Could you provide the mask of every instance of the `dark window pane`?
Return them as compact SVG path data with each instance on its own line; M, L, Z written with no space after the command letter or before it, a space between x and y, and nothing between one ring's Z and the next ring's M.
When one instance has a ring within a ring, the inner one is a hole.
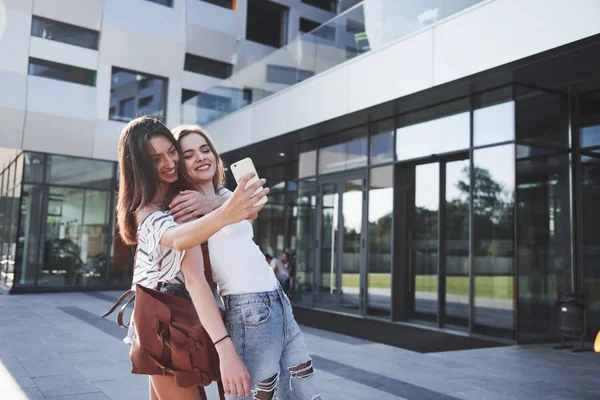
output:
M267 76L266 78L267 82L274 83L293 85L311 77L314 75L314 72L310 71L287 67L272 65L267 65Z
M40 264L40 254L44 252L40 235L41 229L41 222L44 211L43 208L44 200L44 187L40 185L23 185L21 197L20 224L18 234L14 284L16 286L32 286L35 284L38 267Z
M147 115L156 117L160 119L164 119L166 114L166 101L167 81L165 78L150 76L144 74L113 67L112 72L110 105L109 112L109 119L118 121L127 122L139 116Z
M299 28L300 32L307 33L319 27L321 24L317 22L304 18L300 18Z
M474 299L473 332L515 340L515 329L513 317L514 253L514 192L515 188L514 145L506 145L474 151L474 187L473 191L474 257ZM465 173L459 187L464 187L465 193L469 191L469 176Z
M391 305L391 276L392 252L393 183L393 166L371 169L369 188L369 199L368 214L369 228L368 233L369 237L368 260L368 298L367 313L371 315L386 317L390 315Z
M41 153L37 153L25 152L25 164L24 175L23 180L28 183L43 183L45 175L45 167L46 163L45 159L45 155Z
M336 12L336 4L337 2L333 0L301 0L303 4L304 3L323 10L330 12Z
M146 0L157 4L158 4L170 7L174 6L173 5L173 0Z
M140 109L151 106L152 102L153 102L154 98L153 96L145 96L147 97L140 98L138 101L138 108Z
M519 143L542 147L554 147L567 148L570 146L569 139L569 117L567 97L561 94L548 92L519 87L517 90L516 113L516 138Z
M91 86L95 86L96 82L96 71L90 70L69 65L62 64L30 57L28 74L43 77L85 85Z
M222 7L230 9L233 9L233 0L201 0L201 1L212 4Z
M517 191L518 206L517 211L517 246L519 290L518 296L519 318L519 342L543 341L554 338L558 329L558 316L555 306L561 292L571 292L571 224L570 211L570 156L566 154L520 158L516 163Z
M581 122L580 139L581 147L583 148L587 147L600 146L600 93L596 93L595 95L583 96L581 97L580 106L580 116Z
M288 8L267 0L248 0L246 38L251 41L257 42L265 45L277 48L281 47L286 44L287 38L287 28Z
M588 304L588 321L592 328L587 332L596 332L600 330L600 236L598 233L598 221L600 221L600 153L596 156L581 156L581 163L582 189L581 197L582 201L582 232L583 274L583 281L585 298Z
M47 182L53 184L75 186L82 186L101 189L111 189L112 185L114 163L109 161L104 161L53 155L48 155Z
M316 257L316 241L314 240L316 217L317 186L314 180L308 180L304 181L299 181L298 186L297 211L296 210L297 220L296 232L297 234L297 278L296 276L297 284L296 301L302 304L308 305L312 305L313 279Z
M383 121L372 124L372 131L370 153L370 164L376 164L386 162L393 161L394 153L393 145L394 137L394 121L392 119Z
M200 94L200 92L196 92L196 91L186 89L182 89L182 101L181 99L182 104L186 102L196 96Z
M232 65L227 63L211 59L188 53L186 53L185 57L184 70L191 72L197 73L222 79L228 78L232 73Z
M98 49L98 32L84 28L69 24L35 16L33 16L32 23L31 35L42 38L56 41L96 50Z
M314 35L331 41L335 40L336 34L336 30L334 26L326 25L321 26L321 23L320 23L307 19L301 17L299 27L300 32L307 33L312 31L313 36Z

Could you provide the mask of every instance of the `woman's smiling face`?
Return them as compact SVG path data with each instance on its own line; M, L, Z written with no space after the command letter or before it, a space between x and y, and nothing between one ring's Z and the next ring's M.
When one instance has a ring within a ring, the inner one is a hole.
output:
M191 133L181 138L180 142L186 170L190 177L196 182L200 184L204 183L211 182L217 170L217 161L215 155L212 150L207 141L200 133Z
M159 179L163 183L171 184L176 182L178 178L178 169L179 155L174 144L163 135L155 135L149 139L148 145L150 156L151 157Z

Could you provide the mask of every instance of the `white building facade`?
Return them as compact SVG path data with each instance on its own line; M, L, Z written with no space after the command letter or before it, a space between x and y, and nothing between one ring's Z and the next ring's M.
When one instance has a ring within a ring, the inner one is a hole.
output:
M298 0L0 0L0 120L3 126L0 130L0 202L2 283L14 291L59 290L81 290L108 287L126 287L131 275L131 253L115 237L113 192L116 188L117 141L124 124L139 115L155 115L171 127L183 122L184 102L288 43L302 33L332 18L344 2Z

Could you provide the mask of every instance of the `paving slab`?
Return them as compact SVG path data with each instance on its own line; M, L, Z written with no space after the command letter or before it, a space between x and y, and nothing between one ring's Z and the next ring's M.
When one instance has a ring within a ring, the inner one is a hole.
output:
M591 352L573 353L568 350L553 350L551 345L508 346L424 354L308 327L302 327L306 343L315 365L316 377L323 399L366 400L456 400L517 400L600 399L600 355ZM66 293L23 295L0 295L0 399L133 400L148 399L148 380L146 376L132 375L127 346L121 340L127 331L117 327L114 318L102 321L97 317L108 309L118 296L116 292ZM207 388L208 399L217 399L217 389L215 383Z

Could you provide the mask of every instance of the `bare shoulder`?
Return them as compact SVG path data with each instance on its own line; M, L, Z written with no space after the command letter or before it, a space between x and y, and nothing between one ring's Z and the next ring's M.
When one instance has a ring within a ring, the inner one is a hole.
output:
M154 204L150 203L150 204L146 205L136 212L136 222L138 226L151 214L155 212L164 211Z

